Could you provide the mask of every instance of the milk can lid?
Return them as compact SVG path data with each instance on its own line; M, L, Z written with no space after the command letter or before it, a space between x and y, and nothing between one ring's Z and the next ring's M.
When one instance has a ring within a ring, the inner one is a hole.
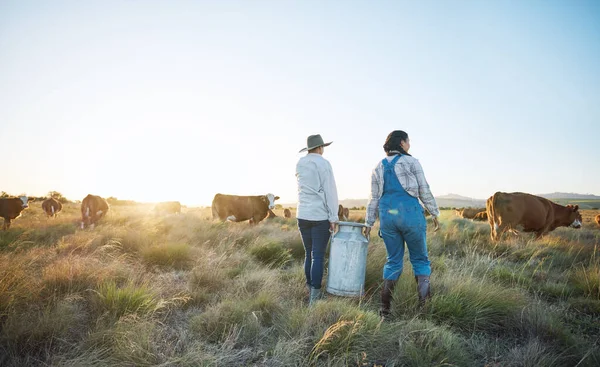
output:
M337 225L341 226L345 226L362 227L367 227L364 223L350 222L341 221L337 223L339 224Z

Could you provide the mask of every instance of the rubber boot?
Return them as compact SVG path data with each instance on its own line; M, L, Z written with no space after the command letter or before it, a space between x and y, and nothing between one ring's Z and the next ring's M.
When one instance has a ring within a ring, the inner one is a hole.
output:
M430 276L423 275L414 276L417 283L417 288L419 304L419 307L423 308L426 302L426 299L430 297Z
M310 291L309 306L313 306L317 301L317 300L321 299L321 289L317 289L313 287L312 287Z
M381 307L379 312L381 317L387 317L390 313L390 304L391 306L392 293L398 280L389 280L385 279L382 287L381 296Z

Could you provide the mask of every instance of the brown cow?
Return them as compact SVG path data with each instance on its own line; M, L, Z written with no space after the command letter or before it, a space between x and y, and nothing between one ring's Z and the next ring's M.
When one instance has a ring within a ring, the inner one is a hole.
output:
M600 227L600 214L598 214L597 216L596 214L595 221Z
M104 216L109 211L109 206L106 200L99 196L88 194L83 200L81 206L82 219L81 228L83 229L87 226L93 229L96 222Z
M349 209L344 207L340 204L339 203L338 210L338 217L340 221L348 221L349 217Z
M486 208L464 208L460 210L460 215L458 215L462 218L469 219L474 219L477 214L481 212L486 210Z
M216 194L212 203L212 211L213 219L219 219L222 221L228 220L229 221L240 222L248 220L250 224L255 224L263 220L268 215L268 211L274 209L275 206L274 201L280 198L270 193L266 195L256 196L243 196Z
M493 196L488 199L486 205L486 210L491 230L491 234L492 240L498 240L505 231L509 230L516 234L519 229L525 232L535 232L537 238L561 226L577 228L580 228L582 224L582 217L578 210L578 205L572 205L562 206L544 198L529 194L517 192L518 193L508 193L496 192Z
M62 210L62 203L61 203L57 200L51 197L47 199L42 202L42 208L48 217L56 217L58 213Z
M9 230L12 220L18 218L23 210L29 207L28 203L35 198L29 198L26 196L21 196L19 197L10 197L0 198L0 217L4 218L3 230Z
M472 219L475 221L487 221L488 219L487 212L485 211L481 211Z
M159 215L164 214L180 214L181 212L181 205L179 201L167 201L169 202L165 202L157 203L154 208L154 212Z
M284 208L284 217L287 218L291 218L291 212L290 210L286 208L285 210Z

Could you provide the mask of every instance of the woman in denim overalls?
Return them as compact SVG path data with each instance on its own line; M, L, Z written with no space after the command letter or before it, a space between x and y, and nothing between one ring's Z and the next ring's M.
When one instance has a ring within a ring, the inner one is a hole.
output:
M384 282L381 295L382 306L380 312L384 316L389 315L391 296L396 283L403 270L404 244L408 247L409 255L416 281L420 305L423 306L430 293L429 279L431 272L430 262L428 258L426 242L426 222L423 208L419 202L420 198L432 216L437 230L439 226L438 220L439 210L430 191L419 162L408 154L410 144L407 133L401 131L394 131L388 135L384 147L387 155L376 168L373 173L371 198L368 205L366 223L366 234L369 235L375 220L375 213L379 213L380 225L380 235L384 241L387 253L387 261L383 269Z

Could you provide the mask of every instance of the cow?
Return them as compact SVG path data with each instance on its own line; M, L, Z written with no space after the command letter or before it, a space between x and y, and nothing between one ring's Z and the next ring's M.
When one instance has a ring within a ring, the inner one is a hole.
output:
M455 208L454 211L455 215L462 218L462 213L461 215L462 211L466 208Z
M519 229L525 232L535 232L535 239L539 238L545 234L559 227L567 227L580 228L582 225L582 217L579 211L579 205L572 205L562 206L544 198L529 194L520 192L510 193L496 192L493 196L488 199L486 203L486 210L491 230L491 237L494 241L499 239L504 232L508 230L516 234Z
M284 208L284 217L287 218L291 218L291 212L290 210L286 208L285 210Z
M83 200L81 204L81 209L82 217L81 228L83 229L87 226L93 229L96 222L102 218L109 211L109 206L106 200L99 196L88 194Z
M274 201L280 198L270 193L265 195L255 196L246 196L226 195L218 193L214 198L211 206L213 219L219 219L222 221L242 222L248 220L251 225L258 223L267 217L269 211L275 208Z
M154 208L154 212L157 214L180 214L181 212L181 205L179 201L167 201L169 202L165 202L157 203Z
M9 229L13 219L15 219L19 217L24 209L28 209L30 200L31 201L35 199L27 196L21 196L19 197L8 197L0 198L0 217L4 218L3 230L7 230Z
M470 219L474 219L477 214L481 212L486 210L486 208L462 208L459 215L461 218Z
M597 216L596 214L595 221L598 225L599 227L600 225L600 214L598 214Z
M338 210L338 217L340 221L348 221L349 217L349 209L344 207L340 204L339 203Z
M56 217L58 214L62 209L62 203L61 203L57 200L51 197L47 199L42 202L42 208L48 217Z
M486 211L482 211L478 213L477 214L473 219L475 221L487 221L488 219L487 213Z

